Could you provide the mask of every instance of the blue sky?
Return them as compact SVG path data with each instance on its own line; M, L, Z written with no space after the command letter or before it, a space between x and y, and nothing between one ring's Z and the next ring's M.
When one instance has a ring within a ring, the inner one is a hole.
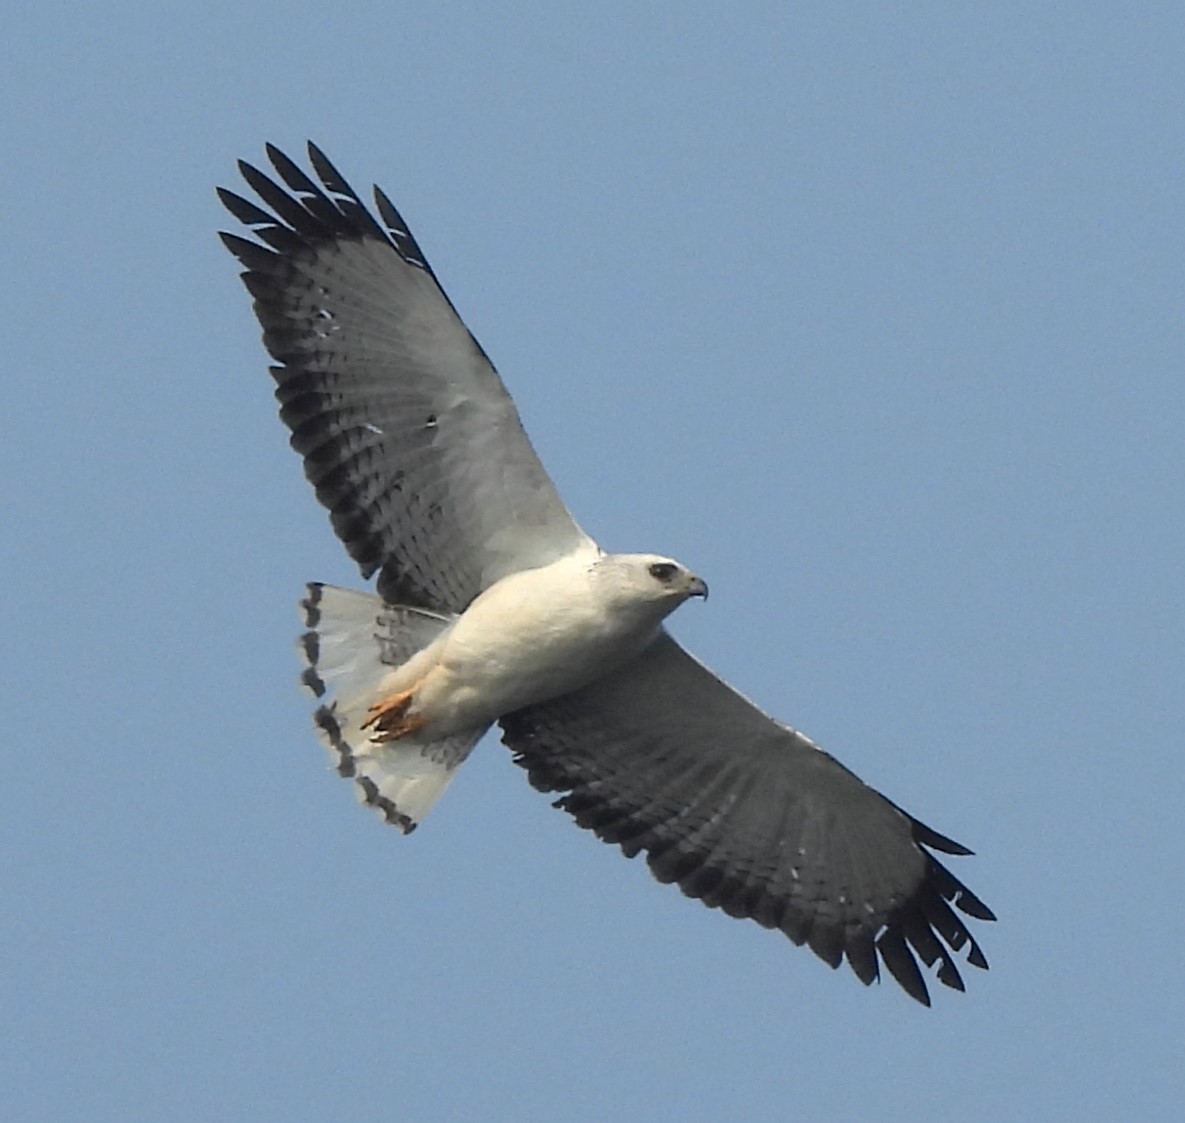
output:
M17 1120L518 1120L866 1118L979 1120L1176 1118L1185 1088L1182 972L1183 466L1185 19L1178 4L337 5L295 3L43 5L8 18L0 138L6 304L3 570L6 576L0 891L0 1117ZM702 909L571 825L489 739L411 839L383 827L328 770L296 683L296 602L307 579L360 585L286 446L249 302L214 231L228 226L213 193L270 139L296 154L311 136L361 190L378 180L402 209L456 304L507 380L540 453L581 523L607 547L674 554L711 582L712 601L681 610L672 628L703 660L919 817L978 851L953 867L1001 916L978 931L993 968L923 1011L890 984L867 990L776 935Z

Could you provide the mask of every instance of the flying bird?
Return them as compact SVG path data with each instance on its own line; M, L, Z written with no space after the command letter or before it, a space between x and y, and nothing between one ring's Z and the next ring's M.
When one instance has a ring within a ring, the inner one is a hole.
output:
M376 217L317 147L308 145L312 176L272 145L266 150L278 180L241 161L240 173L263 205L221 188L220 200L257 240L223 232L221 239L240 263L269 354L282 420L337 534L366 579L377 574L376 595L311 583L304 600L303 683L319 700L314 721L339 773L354 780L361 799L406 833L417 827L481 737L494 723L536 789L561 794L555 805L631 858L643 852L655 877L712 907L780 931L836 968L844 959L866 986L879 978L882 964L908 994L929 1006L924 964L946 986L964 990L955 952L980 969L988 963L962 917L993 921L993 913L931 853L972 853L906 813L793 728L765 714L684 650L664 629L664 619L688 599L708 596L705 580L666 555L607 553L577 526L536 456L502 380L446 295L406 223L382 191L375 188Z

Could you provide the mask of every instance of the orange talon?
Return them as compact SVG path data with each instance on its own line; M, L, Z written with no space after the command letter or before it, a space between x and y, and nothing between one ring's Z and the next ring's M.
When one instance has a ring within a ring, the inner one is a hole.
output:
M424 719L417 717L408 717L407 712L413 699L414 691L405 691L381 700L368 708L369 717L360 727L364 729L373 727L375 731L371 737L373 743L384 743L401 738L423 727L426 723Z

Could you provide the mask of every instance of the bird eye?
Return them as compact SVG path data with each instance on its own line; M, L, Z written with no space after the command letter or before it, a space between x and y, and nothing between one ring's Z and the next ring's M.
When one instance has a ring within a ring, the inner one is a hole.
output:
M649 565L649 574L661 582L668 583L676 573L678 568L676 565L668 562L662 562Z

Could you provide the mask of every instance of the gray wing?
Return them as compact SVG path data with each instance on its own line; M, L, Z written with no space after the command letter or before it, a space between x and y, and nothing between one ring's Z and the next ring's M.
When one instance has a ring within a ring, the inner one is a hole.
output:
M381 225L319 150L308 145L317 183L270 144L266 151L285 187L240 161L242 176L270 211L222 188L219 198L264 244L223 233L222 240L242 264L273 367L282 416L319 499L329 509L334 529L367 578L378 570L378 591L388 600L449 612L461 612L478 592L510 572L545 564L591 543L570 517L527 439L516 410L488 357L460 319L402 218L379 189L374 192Z
M782 931L797 944L807 944L833 968L845 958L865 985L878 978L881 961L910 996L927 1005L930 997L917 961L938 966L938 980L961 991L964 985L951 953L968 946L968 963L986 969L986 957L951 904L972 918L994 920L992 912L923 847L959 854L971 853L907 815L802 735L768 717L706 669L664 633L640 658L581 691L503 718L504 739L539 790L567 792L556 804L631 858L645 850L653 875L708 905Z

